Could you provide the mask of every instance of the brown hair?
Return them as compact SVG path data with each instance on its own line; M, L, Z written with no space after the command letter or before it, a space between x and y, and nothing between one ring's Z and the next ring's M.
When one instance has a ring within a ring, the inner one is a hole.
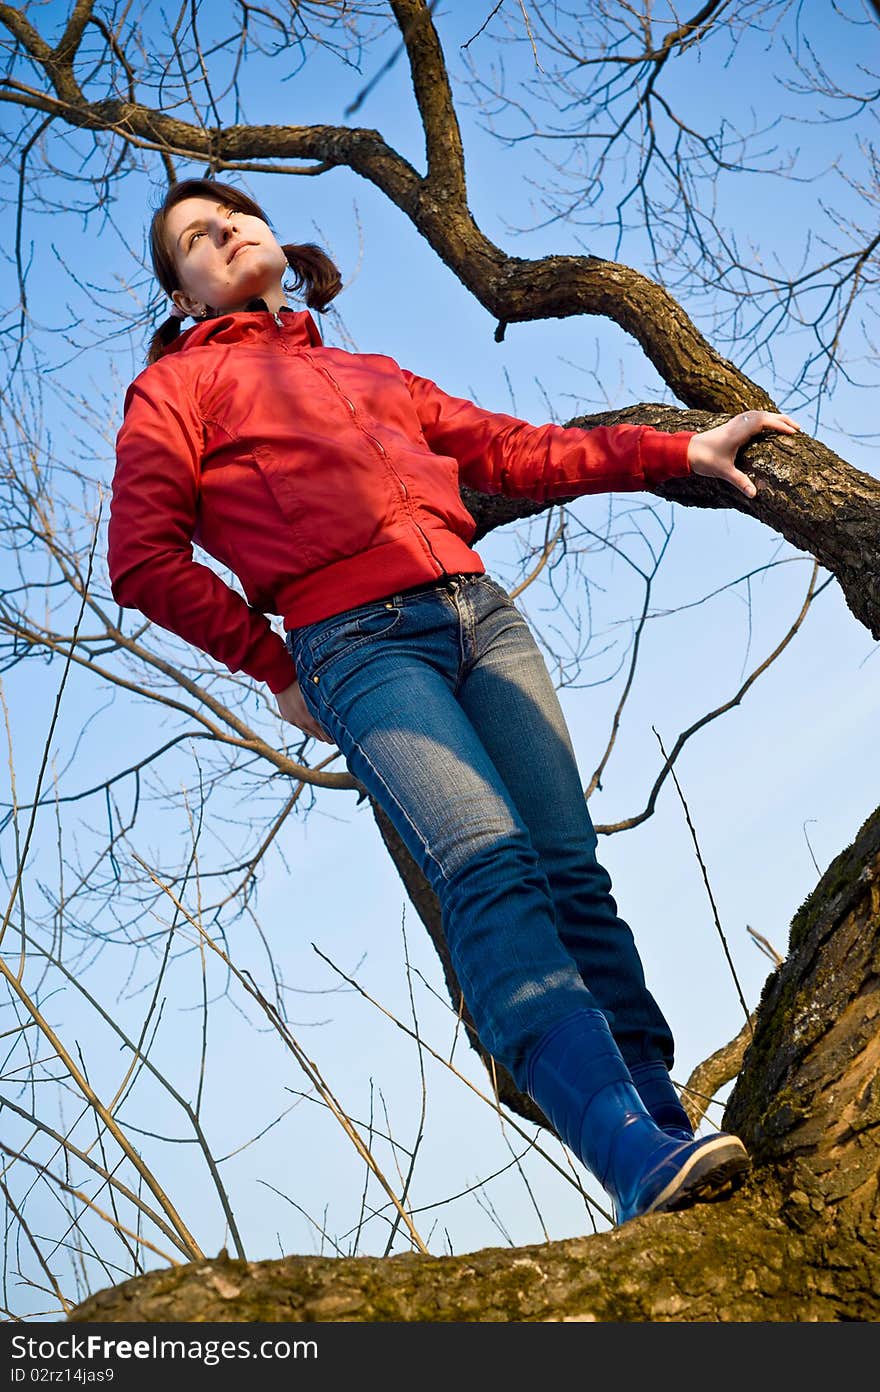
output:
M171 208L190 197L203 197L213 199L237 211L257 217L269 225L269 220L262 208L246 194L233 186L210 179L193 178L176 182L170 186L161 204L153 215L150 227L150 248L153 267L157 280L169 297L181 288L175 264L166 241L166 217ZM306 304L321 313L342 288L341 275L333 261L316 244L287 244L282 247L294 276L293 293L303 291ZM182 320L173 314L161 326L151 339L147 359L149 365L161 356L164 349L181 332ZM209 309L206 317L213 317L215 312Z

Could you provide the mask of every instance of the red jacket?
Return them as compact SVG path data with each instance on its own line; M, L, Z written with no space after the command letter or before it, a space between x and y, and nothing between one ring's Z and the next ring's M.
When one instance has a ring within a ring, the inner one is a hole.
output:
M447 395L432 382L402 369L389 357L325 347L309 312L237 312L194 325L129 386L118 439L108 536L108 566L113 597L205 651L233 671L241 670L278 692L295 680L295 668L283 639L265 615L279 615L290 629L454 571L484 572L482 559L470 545L476 526L460 497L459 486L540 501L589 493L640 489L691 472L686 458L690 433L668 434L635 424L585 430L527 423ZM246 598L193 556L194 543L237 577Z

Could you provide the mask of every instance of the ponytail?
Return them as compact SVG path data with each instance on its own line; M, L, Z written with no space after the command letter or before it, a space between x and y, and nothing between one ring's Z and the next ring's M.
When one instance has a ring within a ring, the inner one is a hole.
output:
M182 320L178 315L174 314L167 319L154 334L150 341L147 357L147 365L151 365L161 357L166 347L172 343L180 334L182 327Z
M343 287L340 271L330 257L316 245L310 244L287 244L282 247L295 278L292 288L293 293L301 293L308 307L322 313Z

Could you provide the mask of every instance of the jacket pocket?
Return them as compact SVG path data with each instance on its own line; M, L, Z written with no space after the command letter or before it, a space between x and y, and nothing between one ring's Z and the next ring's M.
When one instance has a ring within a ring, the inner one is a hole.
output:
M314 569L321 563L312 543L314 530L309 524L308 510L304 504L302 482L269 448L258 445L253 448L253 457L267 489L291 533L300 570Z
M341 426L332 440L301 434L283 452L271 444L259 444L252 453L265 484L292 535L303 570L311 571L366 552L386 539L390 529L399 526L401 502L392 488L388 466L363 432Z

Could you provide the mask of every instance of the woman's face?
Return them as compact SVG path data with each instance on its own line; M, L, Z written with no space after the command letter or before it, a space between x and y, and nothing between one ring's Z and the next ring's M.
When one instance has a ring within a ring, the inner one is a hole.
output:
M186 199L172 207L165 217L165 238L176 267L181 288L173 294L174 303L188 314L200 317L208 306L223 313L241 309L254 297L264 298L270 310L277 310L285 301L281 278L289 268L286 257L270 228L261 218L237 211L213 199L199 196Z

